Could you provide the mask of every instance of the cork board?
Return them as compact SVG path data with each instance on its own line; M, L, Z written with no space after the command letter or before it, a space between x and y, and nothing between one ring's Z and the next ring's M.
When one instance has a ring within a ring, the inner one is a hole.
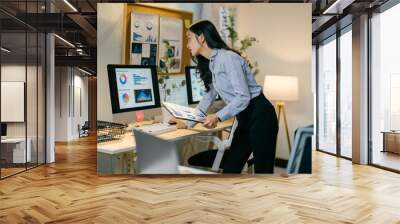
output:
M190 52L186 47L187 43L186 34L188 28L192 23L193 14L190 12L183 11L166 8L144 4L134 4L126 3L124 7L124 35L122 57L123 61L121 62L124 64L130 64L131 52L131 23L131 16L132 12L137 13L154 14L160 17L168 17L173 18L182 19L183 23L182 42L181 63L180 70L173 73L169 73L169 75L178 74L184 74L185 70L185 67L190 65L191 61ZM157 55L158 55L160 48L159 46L157 49ZM164 75L167 73L158 73Z

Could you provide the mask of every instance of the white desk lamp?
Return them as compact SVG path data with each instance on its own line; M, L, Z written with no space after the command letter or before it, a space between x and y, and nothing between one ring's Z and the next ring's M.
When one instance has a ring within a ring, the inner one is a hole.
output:
M268 100L275 101L277 102L278 112L278 127L280 123L280 119L281 111L283 114L284 124L289 148L289 152L291 152L291 146L288 128L285 109L285 101L298 101L298 81L297 77L293 76L272 76L266 75L264 82L264 87L263 91Z

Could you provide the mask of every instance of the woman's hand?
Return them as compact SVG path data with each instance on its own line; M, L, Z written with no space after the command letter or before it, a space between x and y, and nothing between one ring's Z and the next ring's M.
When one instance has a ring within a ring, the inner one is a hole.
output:
M203 123L203 126L207 128L214 128L216 127L219 120L218 119L217 115L215 114L210 114L212 115L208 115Z
M167 122L170 124L176 124L176 127L179 129L185 129L187 128L187 124L183 121L179 119L177 119L174 117L173 117Z

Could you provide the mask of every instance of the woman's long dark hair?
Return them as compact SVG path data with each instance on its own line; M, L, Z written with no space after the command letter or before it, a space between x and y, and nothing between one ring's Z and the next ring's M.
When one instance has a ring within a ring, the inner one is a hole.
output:
M198 36L203 35L206 42L209 48L214 49L224 49L233 51L239 54L239 53L231 49L222 39L214 25L208 20L204 20L196 23L190 26L189 30ZM200 74L200 76L204 83L207 93L210 89L210 85L212 82L212 74L209 68L209 60L202 55L198 55L193 59L197 64L197 69Z

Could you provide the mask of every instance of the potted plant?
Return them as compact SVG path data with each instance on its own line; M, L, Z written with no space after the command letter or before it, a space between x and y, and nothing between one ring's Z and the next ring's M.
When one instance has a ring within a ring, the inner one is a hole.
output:
M229 38L228 44L232 45L230 47L240 53L242 57L244 57L248 63L251 70L254 76L255 76L259 73L258 67L258 63L252 59L247 55L246 50L259 41L254 37L250 37L248 36L241 40L238 39L238 35L235 29L235 18L234 14L232 10L227 10L227 14L223 14L223 22L226 28L227 33L227 37ZM237 42L241 43L238 47Z
M167 97L173 95L173 94L178 88L185 87L186 83L186 80L182 80L179 84L173 83L170 85L168 85L168 81L170 78L170 76L168 75L160 75L158 79L158 81L160 89L163 93L163 101L167 101Z

